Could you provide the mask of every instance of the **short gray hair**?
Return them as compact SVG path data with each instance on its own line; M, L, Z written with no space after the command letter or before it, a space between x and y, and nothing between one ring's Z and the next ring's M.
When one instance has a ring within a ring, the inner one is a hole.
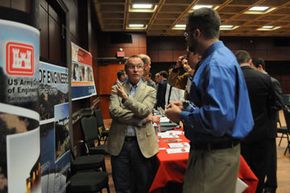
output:
M129 57L128 58L125 63L125 70L127 70L129 66L130 63L129 62L130 59L135 58L139 58L142 62L144 67L144 62L140 56L138 55L133 55Z
M141 58L144 64L148 64L151 63L151 60L149 56L145 54L139 54L138 56Z

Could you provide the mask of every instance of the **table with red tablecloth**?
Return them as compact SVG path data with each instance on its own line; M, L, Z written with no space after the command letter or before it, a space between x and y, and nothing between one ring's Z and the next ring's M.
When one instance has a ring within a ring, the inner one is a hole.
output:
M179 138L175 139L170 138L170 139L167 138L159 139L159 148L160 150L157 156L159 163L158 169L151 187L149 192L152 193L160 192L161 189L165 187L168 182L183 183L184 174L186 169L188 157L189 157L189 152L180 153L168 154L166 149L169 148L168 143L173 142L188 142L184 135L179 135ZM240 160L240 168L239 172L238 177L248 185L248 188L243 193L255 193L258 181L258 180L245 161L241 155Z

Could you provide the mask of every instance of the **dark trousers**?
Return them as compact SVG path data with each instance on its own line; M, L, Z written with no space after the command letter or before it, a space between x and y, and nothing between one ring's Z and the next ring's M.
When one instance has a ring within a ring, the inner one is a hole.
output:
M153 163L156 159L155 155L153 158L145 158L142 154L139 148L137 140L136 139L125 140L121 151L119 155L111 157L112 170L112 174L115 187L117 193L148 193L154 176L154 167Z
M242 143L241 146L241 153L251 169L259 180L257 188L256 193L262 193L263 191L264 186L264 182L267 171L267 164L268 154L267 143L267 139L256 142L248 143Z
M267 157L268 164L266 176L267 179L265 183L265 187L273 192L275 192L275 191L277 187L277 153L276 140L275 138L271 138L267 140L268 155L268 159Z

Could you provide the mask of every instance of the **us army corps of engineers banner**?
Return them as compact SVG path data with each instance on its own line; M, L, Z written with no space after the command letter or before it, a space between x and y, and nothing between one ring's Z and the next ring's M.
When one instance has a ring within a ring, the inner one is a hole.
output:
M0 186L0 193L41 193L40 174L40 165L39 161L40 157L39 116L38 109L38 76L39 54L39 31L33 27L19 23L5 20L0 20Z

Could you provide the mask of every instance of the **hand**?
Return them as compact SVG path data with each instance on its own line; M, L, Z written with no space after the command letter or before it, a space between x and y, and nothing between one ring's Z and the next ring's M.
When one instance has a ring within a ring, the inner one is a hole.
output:
M170 103L170 106L167 106L165 112L165 114L167 117L168 118L173 122L178 123L180 122L181 118L180 119L181 108L173 103Z
M149 114L146 118L146 122L152 122L158 124L160 123L160 116L154 116L151 114Z
M152 116L152 118L151 118L153 123L160 124L160 116Z
M182 109L183 111L183 102L179 101L173 101L164 108L168 109L166 108L171 108L172 104L173 104L179 107L181 111Z
M128 97L128 96L123 87L120 83L117 83L117 85L116 89L117 93L122 99L126 100Z

